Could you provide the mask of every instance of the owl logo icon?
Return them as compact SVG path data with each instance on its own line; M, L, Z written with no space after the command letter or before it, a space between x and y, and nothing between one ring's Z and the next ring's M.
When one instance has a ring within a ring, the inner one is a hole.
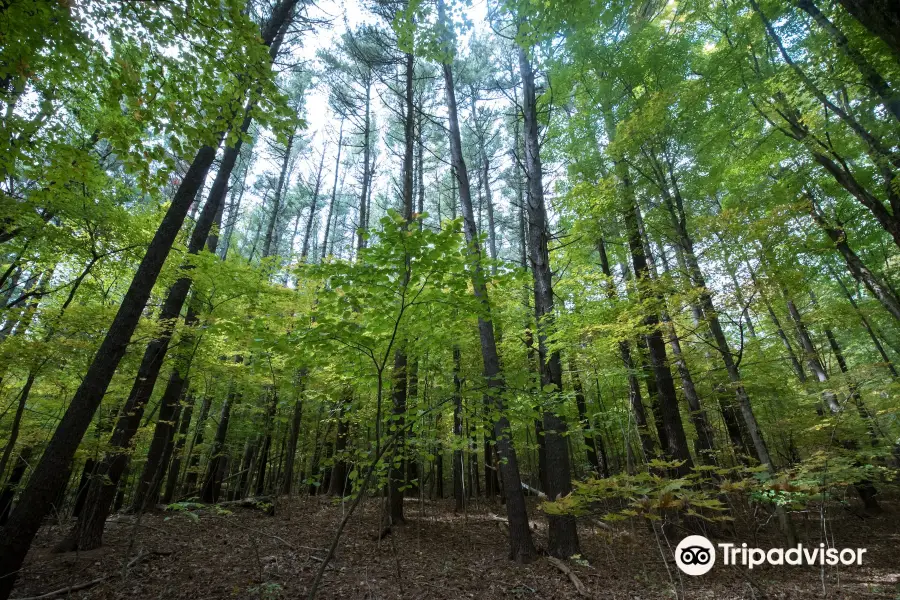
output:
M693 535L685 538L676 546L675 555L676 564L681 571L692 576L703 575L711 570L715 562L715 550L713 544L705 536Z

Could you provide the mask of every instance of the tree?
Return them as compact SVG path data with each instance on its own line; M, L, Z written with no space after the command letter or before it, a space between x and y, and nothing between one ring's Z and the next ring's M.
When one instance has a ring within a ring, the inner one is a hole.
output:
M125 350L158 275L178 233L192 201L204 179L216 153L215 145L204 145L198 151L152 241L112 324L71 404L23 493L21 508L14 513L0 534L0 546L3 558L0 562L0 598L7 598L12 589L15 577L41 521L64 484L71 460ZM265 46L272 44L297 3L291 0L286 0L275 8L269 21L260 31ZM243 110L233 107L234 116L243 120ZM263 60L258 53L255 60Z

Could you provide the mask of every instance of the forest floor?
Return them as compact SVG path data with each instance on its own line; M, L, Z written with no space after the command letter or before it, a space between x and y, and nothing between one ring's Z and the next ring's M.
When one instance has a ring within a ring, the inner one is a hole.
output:
M454 514L452 500L434 502L409 499L405 508L409 523L380 540L381 509L379 501L367 500L351 518L319 590L318 598L380 599L531 598L605 598L634 600L662 598L745 599L774 598L900 598L900 503L885 503L885 515L864 519L838 506L829 510L828 537L836 547L868 548L862 567L762 566L749 571L745 567L723 566L719 558L713 571L703 577L682 576L675 566L665 539L657 538L648 527L637 522L618 522L609 527L584 518L579 525L584 564L566 563L587 590L580 596L570 578L543 556L525 567L508 561L503 506L474 501L465 514ZM203 510L196 516L160 510L140 518L117 514L108 521L103 548L83 553L52 554L49 549L65 534L67 524L48 525L40 532L12 597L33 598L63 590L52 598L89 599L143 599L304 598L347 505L323 497L281 501L274 517L254 509L237 508L226 516ZM767 548L782 545L772 523L745 535L739 518L729 541ZM818 514L795 515L799 535L817 547L822 526ZM532 504L530 512L537 545L546 547L546 521ZM672 549L683 536L668 540ZM90 587L74 591L70 588L90 583Z

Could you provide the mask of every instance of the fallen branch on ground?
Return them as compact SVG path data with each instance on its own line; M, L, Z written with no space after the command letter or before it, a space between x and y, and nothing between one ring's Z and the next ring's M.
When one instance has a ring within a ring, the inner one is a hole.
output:
M488 520L496 521L508 527L508 518L499 516L491 513L487 515ZM537 530L537 524L533 521L529 521L529 528L533 530Z
M274 516L274 510L275 502L272 497L266 496L250 497L241 499L216 503L220 507L236 507L256 509L261 510L270 516Z
M566 574L575 587L578 594L587 598L591 598L590 594L584 585L574 572L562 561L556 558L547 556L547 560L563 573Z

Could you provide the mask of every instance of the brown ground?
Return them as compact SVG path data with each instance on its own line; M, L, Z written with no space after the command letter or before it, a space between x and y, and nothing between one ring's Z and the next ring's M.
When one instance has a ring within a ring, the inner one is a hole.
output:
M304 598L342 513L342 506L322 497L283 502L274 518L254 509L236 509L229 517L202 512L198 520L164 511L144 516L137 527L133 517L116 516L108 523L104 547L89 553L53 555L48 550L66 529L58 524L44 528L36 541L13 597L28 598L108 577L93 587L53 597L76 599L143 599ZM408 524L378 542L379 504L373 500L363 503L348 525L335 558L320 587L318 598L386 599L527 598L578 598L573 583L544 557L525 567L509 562L501 506L473 505L467 515L454 515L452 502L407 501ZM829 537L837 547L868 547L863 567L826 567L824 574L816 567L762 567L754 569L721 566L721 558L710 574L694 578L680 575L667 548L664 562L660 548L667 545L638 522L617 523L610 530L584 519L580 531L583 556L589 565L569 564L592 597L637 600L664 598L728 599L733 598L900 598L900 505L889 506L886 515L864 520L841 508L830 510ZM796 518L799 531L817 546L821 529L817 513ZM780 545L770 526L756 534L738 534L735 539L765 548ZM537 544L546 545L545 521L532 506ZM123 574L123 557L144 556ZM682 536L670 541L673 549Z

